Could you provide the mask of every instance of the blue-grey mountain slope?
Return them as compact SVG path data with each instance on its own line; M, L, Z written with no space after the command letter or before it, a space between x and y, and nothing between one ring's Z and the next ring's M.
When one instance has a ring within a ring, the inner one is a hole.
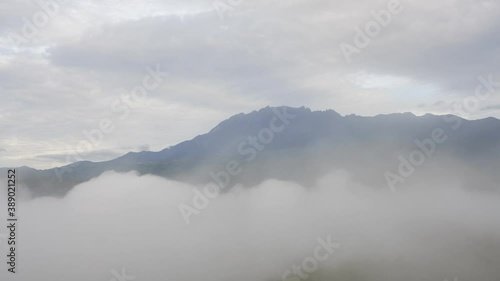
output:
M117 159L100 163L78 162L68 166L46 170L37 170L25 167L18 169L18 178L23 187L28 188L33 196L63 196L74 186L112 170L120 172L137 171L141 174L152 174L180 181L201 184L217 180L219 171L225 171L229 162L238 164L241 171L237 176L231 176L228 185L240 184L249 186L270 178L294 181L310 186L320 176L333 170L347 170L354 179L362 184L383 188L388 186L387 173L405 181L394 184L401 187L428 181L438 182L443 184L460 182L465 188L498 190L500 179L500 120L492 118L470 121L451 115L443 116L427 115L418 117L410 113L394 114L364 117L354 115L342 116L334 111L312 111L306 108L268 107L248 114L238 114L224 121L207 133L158 152L129 153ZM410 175L402 175L397 169L407 170L408 163L402 163L402 158L409 162L414 170ZM419 161L418 165L412 165L410 159L411 154ZM433 140L433 134L440 132L439 144ZM423 162L415 156L425 156ZM424 143L422 149L416 142Z

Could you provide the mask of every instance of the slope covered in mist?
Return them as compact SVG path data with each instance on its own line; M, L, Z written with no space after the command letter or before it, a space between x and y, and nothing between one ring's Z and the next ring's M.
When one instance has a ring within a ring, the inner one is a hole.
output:
M247 114L238 114L222 122L207 133L158 152L129 153L117 159L101 163L79 162L63 167L47 170L19 169L19 176L23 184L35 196L62 196L75 185L89 180L111 170L122 172L137 171L141 174L150 174L189 183L202 184L217 180L211 175L225 170L229 161L236 161L243 172L231 178L230 186L235 184L254 185L271 178L294 181L309 186L318 178L333 169L343 169L353 173L354 180L384 188L391 182L393 187L405 186L421 182L458 180L466 188L495 189L499 180L500 160L500 120L492 118L470 121L451 115L443 116L427 115L418 117L410 113L395 114L364 117L354 115L342 116L334 111L312 111L306 108L269 107ZM399 170L412 170L410 176L402 175ZM418 165L413 165L409 157L413 156ZM437 132L440 142L434 142ZM417 156L425 155L421 162Z

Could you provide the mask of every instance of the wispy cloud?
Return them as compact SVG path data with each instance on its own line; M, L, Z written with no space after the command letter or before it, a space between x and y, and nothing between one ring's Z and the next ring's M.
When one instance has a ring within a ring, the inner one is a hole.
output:
M313 109L332 108L343 114L373 115L404 111L420 112L427 109L417 106L435 101L451 102L473 93L477 76L497 72L499 63L497 31L500 27L500 2L488 0L446 1L402 1L404 16L393 17L391 23L348 65L338 47L340 43L352 41L357 27L362 27L372 19L372 13L386 9L389 1L357 0L244 1L232 9L230 16L221 21L212 1L113 1L71 1L29 42L16 49L9 40L9 34L23 30L23 17L30 17L41 8L36 2L9 0L2 2L0 11L0 78L2 106L0 129L4 135L14 135L38 148L43 142L45 151L55 151L67 145L76 146L80 131L93 126L109 112L110 101L124 94L142 80L144 66L161 64L170 75L169 81L156 90L149 105L137 109L133 117L105 143L110 147L135 146L148 142L156 150L175 144L205 132L229 116L271 105L307 106ZM500 96L490 100L492 106L500 103ZM25 151L35 155L37 150L26 147ZM61 143L51 146L55 138Z

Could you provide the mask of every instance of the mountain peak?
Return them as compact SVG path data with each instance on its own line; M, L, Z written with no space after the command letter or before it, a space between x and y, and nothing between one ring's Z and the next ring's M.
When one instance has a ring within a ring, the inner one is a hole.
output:
M449 141L438 150L456 158L468 160L472 157L484 159L482 165L488 167L496 163L500 152L498 145L500 141L500 120L492 118L463 123L459 130L454 131L449 129L451 124L442 116L427 115L418 117L411 113L397 113L365 117L353 115L343 116L333 110L313 111L308 107L268 106L248 113L239 113L222 122L209 132L158 152L132 152L113 160L99 163L79 162L71 166L42 171L25 169L26 183L35 196L63 195L74 186L110 170L121 172L137 171L141 174L152 174L181 181L190 180L205 184L208 171L217 171L229 160L238 161L243 165L247 165L245 177L238 179L243 183L252 183L269 178L281 178L287 180L307 181L307 177L335 167L351 167L354 174L365 178L363 171L349 165L351 159L360 159L381 169L380 173L374 175L374 181L379 180L384 173L384 163L390 166L394 154L402 154L400 150L408 148L413 149L414 140L428 138L435 128L448 128ZM280 130L270 132L271 123ZM285 162L291 169L281 169ZM468 135L474 135L473 139L463 137ZM63 172L59 179L55 174ZM283 120L288 115L291 119ZM493 178L498 173L492 173Z
M313 111L309 108L304 106L300 107L280 106L266 106L266 107L253 111L249 113L241 113L234 115L218 124L215 128L214 128L208 133L216 133L223 129L230 129L234 126L242 126L247 128L249 127L258 126L262 127L267 122L274 116L276 115L276 112L285 112L294 115L303 117L304 116L309 116L313 114L325 114L330 115L334 117L343 117L338 113L331 109L323 111Z

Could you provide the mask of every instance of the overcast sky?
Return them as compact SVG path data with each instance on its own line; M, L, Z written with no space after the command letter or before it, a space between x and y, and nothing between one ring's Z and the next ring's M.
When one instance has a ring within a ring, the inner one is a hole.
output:
M435 114L456 113L450 105L473 95L478 83L478 77L492 75L495 81L499 81L500 49L500 3L495 0L401 0L401 12L391 15L391 21L372 38L370 44L346 59L340 47L342 43L354 45L356 28L363 29L373 18L372 11L388 10L389 0L225 0L219 3L208 0L118 0L60 1L57 9L47 17L40 3L48 3L56 0L2 0L0 6L0 167L26 165L42 169L67 164L67 157L85 137L81 131L98 129L102 119L112 121L114 132L104 134L103 142L82 157L94 161L111 159L129 151L159 150L206 132L223 120L239 112L249 112L270 105L307 106L314 110L333 109L342 114L374 115L396 112L431 113ZM142 99L128 104L124 100L136 86L141 86L148 73L147 67L169 73L160 77L162 81ZM481 101L480 110L462 117L472 118L500 117L500 94ZM35 21L37 30L27 27ZM123 105L130 109L126 115Z

